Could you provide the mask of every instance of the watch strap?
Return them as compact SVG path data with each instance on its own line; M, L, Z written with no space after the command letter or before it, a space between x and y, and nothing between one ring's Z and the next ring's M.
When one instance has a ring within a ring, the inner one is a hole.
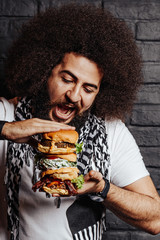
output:
M105 185L102 191L96 194L99 196L103 198L104 200L107 196L108 192L110 188L110 183L108 179L104 178L103 178L105 182Z
M105 182L105 185L102 191L101 192L88 194L91 199L96 202L103 202L104 200L107 196L108 192L110 188L110 183L108 179L103 178Z

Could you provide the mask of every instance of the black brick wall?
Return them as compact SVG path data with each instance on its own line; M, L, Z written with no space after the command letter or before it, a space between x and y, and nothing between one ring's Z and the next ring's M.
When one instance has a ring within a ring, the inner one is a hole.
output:
M117 18L125 20L132 31L143 58L144 64L143 70L144 76L144 84L138 94L136 103L135 103L132 116L128 119L127 124L140 147L144 160L158 191L160 192L160 109L160 0L80 0L76 0L73 2L84 3L89 3L110 10ZM37 13L44 10L49 7L54 6L58 6L62 4L72 2L68 0L0 0L0 96L9 96L3 85L4 75L4 62L6 58L7 50L18 33L18 30L21 25ZM136 229L132 227L120 220L113 214L109 211L107 211L107 219L108 231L104 234L103 239L116 240L160 240L160 235L152 236Z

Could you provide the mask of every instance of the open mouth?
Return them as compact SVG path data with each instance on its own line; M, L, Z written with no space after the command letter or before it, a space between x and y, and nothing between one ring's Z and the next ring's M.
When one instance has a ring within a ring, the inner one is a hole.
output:
M64 104L62 105L56 105L54 109L53 113L57 119L63 120L67 120L72 118L75 114L76 112L76 108L72 105L73 106Z

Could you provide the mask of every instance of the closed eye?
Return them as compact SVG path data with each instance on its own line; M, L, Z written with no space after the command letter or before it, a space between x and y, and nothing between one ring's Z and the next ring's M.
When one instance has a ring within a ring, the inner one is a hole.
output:
M95 91L94 90L90 88L86 87L84 87L84 89L87 93L91 93Z
M72 83L73 81L74 80L69 80L63 77L62 76L62 80L66 83Z

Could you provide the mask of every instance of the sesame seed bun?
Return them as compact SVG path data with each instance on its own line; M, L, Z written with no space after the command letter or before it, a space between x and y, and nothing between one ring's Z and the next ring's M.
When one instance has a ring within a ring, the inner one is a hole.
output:
M72 130L62 130L55 132L51 132L43 134L43 139L40 144L39 142L38 144L38 150L43 153L50 154L67 154L76 152L76 149L75 144L78 140L78 134L76 131ZM62 143L60 142L68 143L68 146L66 147L57 147L57 143ZM45 144L45 142L44 140L48 141L49 144ZM73 145L71 148L70 144L74 144Z

